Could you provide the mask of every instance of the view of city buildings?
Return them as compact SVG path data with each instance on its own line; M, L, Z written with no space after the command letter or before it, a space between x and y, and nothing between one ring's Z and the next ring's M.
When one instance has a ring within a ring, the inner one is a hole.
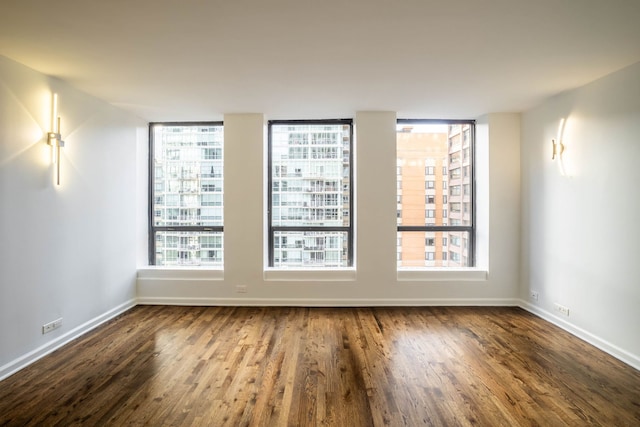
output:
M151 126L153 158L153 223L152 227L155 259L155 264L167 266L180 265L221 267L223 262L223 128L221 124L167 125L156 124Z
M268 205L269 224L268 235L269 265L278 268L330 268L351 266L353 261L353 234L351 173L352 127L350 122L274 122L270 123ZM472 149L473 124L428 124L417 122L400 122L397 131L397 268L461 267L473 265ZM153 186L151 264L167 266L200 266L223 267L223 124L204 123L200 124L151 124Z
M307 267L345 267L351 264L351 166L351 124L322 123L318 124L275 123L270 126L270 262L271 266L284 268Z
M399 268L440 267L462 267L471 265L472 243L470 228L472 224L472 124L439 124L399 123L397 130L397 223L399 227L397 238L397 260ZM446 229L430 230L429 227L446 227ZM465 227L459 231L454 227Z

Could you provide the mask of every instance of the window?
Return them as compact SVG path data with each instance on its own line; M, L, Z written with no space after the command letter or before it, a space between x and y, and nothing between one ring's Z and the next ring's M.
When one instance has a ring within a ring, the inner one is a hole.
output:
M398 268L411 267L469 267L474 265L474 186L473 175L475 125L474 121L458 120L398 120L396 148L397 154L397 164L403 164L402 174L412 176L411 180L404 180L401 202L396 207L406 213L397 220L397 252L403 254L398 259Z
M223 128L222 123L203 122L199 123L150 123L150 199L152 203L149 207L149 261L151 265L169 266L178 265L223 267Z
M328 268L347 267L353 265L352 151L353 129L351 120L307 120L301 121L269 121L268 130L268 266L279 268ZM289 242L285 252L282 241ZM401 180L397 186L401 189ZM308 148L309 154L304 154Z

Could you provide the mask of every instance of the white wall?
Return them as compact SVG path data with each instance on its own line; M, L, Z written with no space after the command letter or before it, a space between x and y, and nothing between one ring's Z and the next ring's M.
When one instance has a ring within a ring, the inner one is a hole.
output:
M135 303L135 287L137 240L136 221L137 198L136 189L138 151L145 143L139 132L147 124L97 99L88 96L55 79L45 76L6 58L0 58L0 379L41 356L56 346ZM66 141L61 164L61 186L54 186L50 147L46 143L45 133L50 129L52 92L58 92L62 135ZM60 317L64 319L62 327L46 335L42 335L42 325Z
M522 276L521 298L529 301L529 309L553 321L640 369L640 188L640 62L578 89L557 96L523 115L522 130L522 195L523 199ZM566 118L564 141L566 148L564 155L565 176L560 169L558 162L551 162L551 139L555 138L561 118ZM555 302L569 308L569 318L554 309ZM530 298L530 290L540 293L537 303Z
M491 114L479 120L478 149L480 186L479 217L482 255L480 271L462 272L435 272L398 277L396 271L396 229L395 136L396 114L392 112L358 112L355 117L356 197L356 268L334 272L264 271L265 239L265 117L261 114L228 114L224 116L225 133L225 271L210 271L168 270L141 266L138 276L138 297L140 303L191 304L258 304L335 305L470 304L517 305L519 270L519 155L520 117L516 114ZM247 293L236 293L237 285L247 286Z

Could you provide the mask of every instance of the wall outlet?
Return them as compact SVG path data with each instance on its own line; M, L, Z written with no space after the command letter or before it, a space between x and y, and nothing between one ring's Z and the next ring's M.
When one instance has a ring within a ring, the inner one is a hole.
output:
M569 308L566 307L556 303L555 306L556 310L562 314L568 317L569 315Z
M245 285L237 285L236 288L236 292L239 293L247 293L247 286Z
M42 326L42 334L45 334L50 332L61 327L63 318L59 318Z
M539 297L539 295L537 291L531 291L530 294L531 300L536 301L538 301Z

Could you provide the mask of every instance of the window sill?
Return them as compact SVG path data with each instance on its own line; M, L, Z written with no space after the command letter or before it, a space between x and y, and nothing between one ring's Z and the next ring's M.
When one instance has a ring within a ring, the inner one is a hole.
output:
M186 280L201 281L224 280L224 270L220 268L204 268L182 267L145 266L137 269L137 276L139 279L168 280Z
M451 281L486 281L488 278L488 273L485 269L477 268L451 269L447 268L433 268L429 269L402 269L397 271L397 281L432 281L436 282Z
M267 281L356 281L356 270L353 268L345 268L343 269L266 269L264 272L264 280Z

